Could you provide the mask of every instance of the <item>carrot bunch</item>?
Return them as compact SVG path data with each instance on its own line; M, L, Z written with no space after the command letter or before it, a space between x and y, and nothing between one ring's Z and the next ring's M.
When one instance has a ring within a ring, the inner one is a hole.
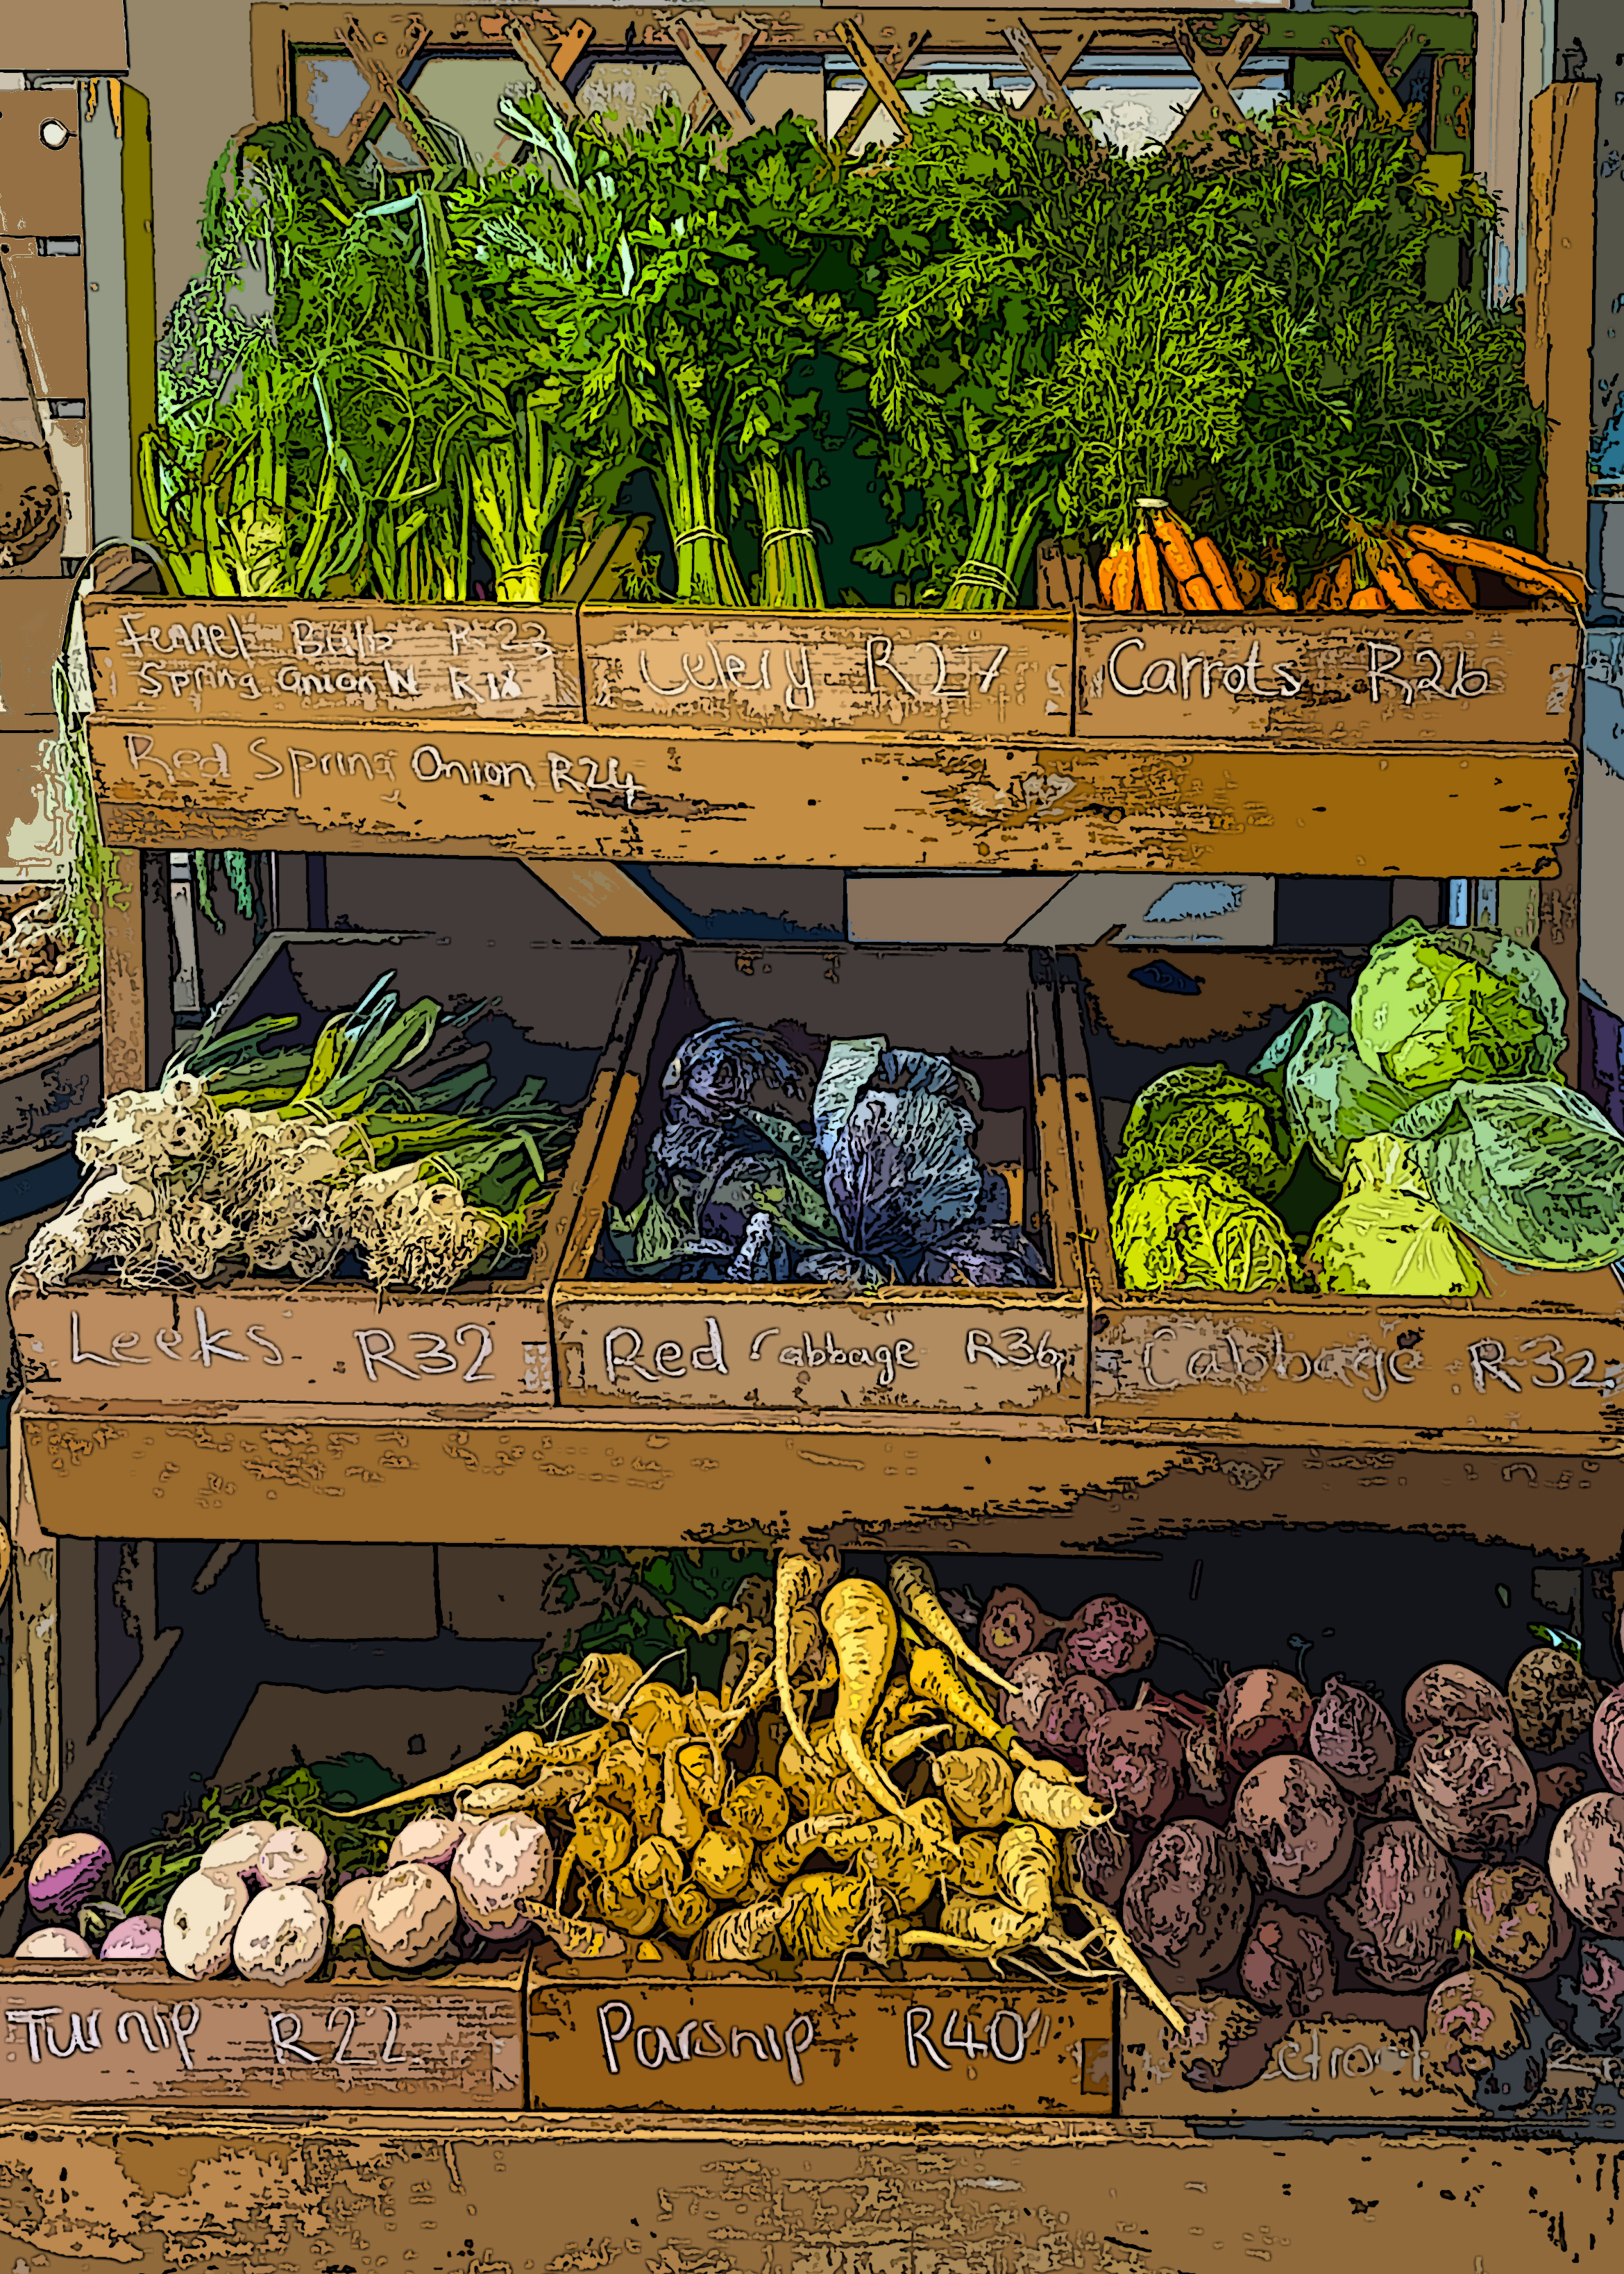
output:
M1477 571L1491 572L1523 596L1539 604L1551 600L1571 606L1582 619L1587 584L1577 571L1562 569L1509 544L1417 524L1374 528L1357 521L1348 523L1348 549L1313 574L1300 604L1307 611L1470 612L1478 606Z
M1238 558L1232 566L1214 539L1206 534L1198 535L1160 499L1140 500L1139 531L1108 553L1099 572L1099 587L1104 606L1123 613L1237 613L1253 605L1263 587L1263 576L1252 562Z

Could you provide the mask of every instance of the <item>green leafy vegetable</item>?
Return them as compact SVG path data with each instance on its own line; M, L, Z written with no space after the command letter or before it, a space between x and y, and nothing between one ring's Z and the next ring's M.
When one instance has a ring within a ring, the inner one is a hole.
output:
M1111 1213L1111 1237L1122 1284L1131 1292L1155 1292L1166 1289L1192 1289L1240 1293L1267 1290L1296 1290L1303 1285L1284 1228L1272 1211L1220 1169L1194 1168L1154 1173L1120 1189Z
M1350 1148L1359 1140L1391 1127L1413 1100L1411 1093L1370 1069L1355 1047L1349 1016L1336 1005L1320 1001L1307 1006L1259 1057L1252 1071L1255 1081L1282 1096L1292 1130L1306 1144L1321 1168L1339 1181L1345 1172Z
M1354 992L1351 1023L1354 1042L1366 1066L1416 1095L1441 1090L1458 1080L1503 1081L1545 1078L1553 1072L1564 1044L1565 998L1547 964L1538 954L1500 934L1455 930L1428 930L1411 917L1375 945Z
M1326 1291L1414 1297L1470 1296L1482 1291L1482 1274L1433 1199L1410 1147L1388 1133L1359 1139L1350 1145L1343 1194L1320 1223L1308 1251L1307 1265Z
M1177 1067L1153 1081L1136 1098L1124 1125L1116 1167L1121 1187L1161 1171L1205 1167L1220 1170L1254 1198L1275 1199L1289 1180L1303 1143L1272 1092L1215 1065Z

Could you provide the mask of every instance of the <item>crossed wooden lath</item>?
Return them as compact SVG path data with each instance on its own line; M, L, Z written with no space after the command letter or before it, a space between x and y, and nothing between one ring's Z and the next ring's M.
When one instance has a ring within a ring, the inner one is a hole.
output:
M1125 31L1141 46L1147 33L1162 33L1189 65L1200 91L1166 141L1170 149L1213 129L1247 131L1250 124L1232 92L1263 36L1256 23L1243 24L1218 53L1205 48L1189 19L1134 17L1119 24L1095 18L1041 44L1024 20L1014 17L1004 28L1004 41L1034 87L1017 115L1048 123L1054 131L1088 139L1093 131L1065 83L1095 42ZM393 17L372 31L352 15L335 32L367 83L366 98L340 134L326 138L341 160L352 156L387 111L417 156L432 165L440 156L425 116L400 82L428 41L428 27L419 16ZM692 9L669 19L670 38L697 82L686 115L698 127L717 112L734 140L755 131L756 123L732 83L756 41L755 25ZM898 81L927 41L929 32L909 26L883 58L872 48L857 21L846 19L835 26L837 35L868 84L833 139L841 151L850 151L879 108L886 109L906 138L913 115ZM594 39L594 27L580 19L560 32L507 15L491 17L544 96L568 119L581 116L567 79ZM1356 84L1383 123L1408 124L1417 150L1426 151L1415 114L1402 110L1393 90L1427 45L1424 35L1412 30L1383 72L1351 28L1333 34Z

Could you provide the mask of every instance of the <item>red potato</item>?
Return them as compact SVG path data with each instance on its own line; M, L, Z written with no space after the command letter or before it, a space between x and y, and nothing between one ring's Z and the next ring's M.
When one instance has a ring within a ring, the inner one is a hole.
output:
M1066 1625L1057 1645L1062 1668L1068 1673L1091 1675L1101 1680L1143 1668L1156 1652L1156 1638L1147 1618L1134 1607L1113 1596L1100 1596L1085 1602Z
M1181 1818L1162 1826L1150 1842L1127 1885L1123 1900L1123 1922L1132 1940L1145 1954L1163 1989L1190 1992L1232 1965L1243 1946L1253 1898L1252 1886L1237 1844L1204 1821Z
M1396 1738L1391 1721L1377 1699L1335 1675L1329 1677L1314 1707L1308 1734L1308 1752L1347 1792L1362 1798L1376 1796L1394 1772L1397 1756Z
M1264 1759L1246 1775L1235 1797L1235 1829L1257 1849L1270 1881L1283 1893L1306 1897L1324 1893L1342 1877L1353 1857L1354 1828L1349 1808L1333 1777L1317 1763L1302 1756L1284 1755Z
M1182 1754L1177 1732L1160 1713L1121 1709L1103 1714L1088 1728L1084 1781L1094 1798L1116 1806L1125 1819L1140 1824L1159 1824L1177 1796Z
M1551 1972L1570 1947L1574 1925L1547 1876L1530 1862L1517 1860L1507 1864L1480 1869L1467 1882L1463 1901L1467 1930L1477 1954L1485 1964L1523 1980L1537 1979Z
M1416 1818L1446 1852L1470 1862L1493 1862L1504 1858L1529 1835L1538 1808L1534 1773L1507 1728L1494 1721L1484 1721L1464 1727L1436 1727L1417 1738L1408 1767Z
M1549 1856L1550 1876L1558 1898L1575 1916L1608 1939L1624 1939L1624 1796L1611 1792L1584 1796L1564 1812L1553 1830Z
M1002 1673L1007 1674L1016 1662L1038 1648L1058 1630L1059 1623L1049 1617L1025 1590L1016 1587L1002 1587L994 1591L981 1616L978 1632L979 1653Z
M1296 1677L1276 1668L1258 1668L1230 1678L1221 1692L1216 1709L1215 1728L1223 1758L1244 1773L1271 1754L1301 1752L1312 1722L1314 1703L1304 1685Z
M1404 1700L1404 1718L1410 1733L1417 1737L1440 1727L1465 1728L1485 1721L1499 1723L1511 1735L1515 1725L1509 1701L1502 1691L1475 1670L1455 1663L1441 1663L1425 1671L1410 1687Z
M1328 1906L1333 1920L1349 1935L1352 1962L1376 1988L1400 1992L1426 1990L1445 1973L1455 1955L1454 1936L1462 1924L1461 1889L1447 1856L1415 1821L1396 1819L1371 1826L1361 1835L1353 1878L1345 1895L1332 1895Z

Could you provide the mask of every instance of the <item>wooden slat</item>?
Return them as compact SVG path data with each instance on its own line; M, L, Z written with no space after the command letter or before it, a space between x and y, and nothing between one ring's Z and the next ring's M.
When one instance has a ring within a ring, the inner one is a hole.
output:
M1391 85L1357 33L1344 26L1334 34L1335 42L1370 102L1379 121L1389 126L1403 126L1409 115L1395 97ZM1412 148L1422 156L1427 155L1428 145L1421 134L1411 126L1409 135Z
M650 895L624 869L613 862L528 861L524 864L579 916L606 938L685 940L693 937L688 927Z
M905 140L912 133L912 114L905 98L900 93L854 19L846 18L837 27L848 51L852 55L878 103L887 110Z
M746 21L733 25L714 64L688 18L676 17L672 25L673 37L699 83L699 91L688 106L687 115L695 127L702 126L713 107L727 123L735 139L754 131L755 122L728 82L752 44L755 32Z
M353 157L383 109L387 109L413 150L426 165L438 165L441 154L416 106L396 82L428 39L428 28L419 15L382 19L382 28L369 29L359 18L351 18L338 27L338 36L370 87L370 95L346 127L335 147L341 159Z
M1052 66L1025 23L1017 18L1007 28L1005 36L1012 53L1034 80L1034 87L1054 110L1058 130L1090 142L1094 138L1064 84L1064 72Z
M1059 39L1047 59L1049 76L1064 88L1067 79L1087 51L1096 34L1093 26L1070 31ZM1019 108L1016 116L1034 120L1049 99L1043 81L1034 76L1034 89ZM1029 39L1032 35L1028 27L1022 23Z
M140 862L139 853L124 851L116 855L114 885L103 907L101 1020L103 1047L103 1084L106 1094L146 1088L147 1048Z
M509 41L531 76L560 115L572 120L580 117L579 108L528 25L510 22L508 27Z
M1530 109L1530 159L1528 271L1525 314L1526 374L1530 394L1552 421L1540 499L1538 550L1557 564L1585 570L1588 558L1589 468L1592 407L1598 85L1582 80L1553 86L1535 97Z
M1196 73L1200 91L1167 139L1167 147L1174 149L1219 125L1233 129L1237 123L1244 129L1251 124L1229 89L1260 41L1261 34L1256 24L1247 23L1236 31L1221 56L1210 58L1193 31L1181 26L1177 44Z
M846 153L853 149L880 106L880 99L871 84L866 84L859 100L833 138L836 149ZM929 36L923 27L913 25L902 31L883 60L885 73L893 82L898 79L911 59Z

